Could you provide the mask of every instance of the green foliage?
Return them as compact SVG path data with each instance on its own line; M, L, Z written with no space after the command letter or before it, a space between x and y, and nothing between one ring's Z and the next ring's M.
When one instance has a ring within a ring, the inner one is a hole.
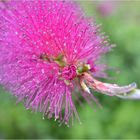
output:
M132 100L131 101L119 99L116 97L108 97L104 95L100 95L96 93L103 107L102 109L94 106L89 106L85 101L83 106L77 106L82 123L75 122L73 127L60 126L54 120L42 119L41 113L32 113L31 111L24 108L22 103L15 105L15 99L1 88L0 91L0 138L33 138L31 139L38 138L83 138L81 139L90 138L140 138L140 132L139 134L140 126L140 101L136 101ZM95 9L94 3L90 1L86 2L82 1L81 3L88 15L92 16L96 16L97 22L102 24L102 30L106 32L110 39L112 43L116 44L117 47L109 54L105 57L107 62L110 66L120 70L120 73L110 72L109 74L115 78L114 80L107 80L110 82L115 82L119 84L127 84L136 81L140 87L140 80L139 76L140 66L140 19L139 21L140 13L140 2L135 3L129 2L121 3L121 6L116 7L116 9L112 15L106 17L102 17Z

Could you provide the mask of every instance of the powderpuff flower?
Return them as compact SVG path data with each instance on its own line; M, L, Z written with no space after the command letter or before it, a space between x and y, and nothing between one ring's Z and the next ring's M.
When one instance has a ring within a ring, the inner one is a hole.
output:
M98 103L96 99L89 89L91 89L110 96L120 96L124 97L123 94L132 91L136 86L135 82L127 86L121 87L117 85L100 82L95 78L101 77L106 78L107 76L105 72L106 68L105 64L100 64L99 61L102 55L109 51L113 47L108 42L106 37L100 33L99 28L91 19L85 17L79 7L75 2L53 1L36 0L32 1L20 0L21 1L13 0L3 2L0 2L0 84L13 95L17 98L17 102L23 101L27 109L31 109L34 111L38 111L43 112L43 116L47 116L49 119L53 117L67 124L72 121L75 116L79 119L73 100L80 95L89 102L93 100Z

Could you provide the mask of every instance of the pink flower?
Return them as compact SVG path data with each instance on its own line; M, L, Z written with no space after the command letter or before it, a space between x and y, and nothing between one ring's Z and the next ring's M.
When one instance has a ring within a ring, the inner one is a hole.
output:
M136 84L124 87L122 89L118 86L100 82L95 79L95 77L108 77L104 71L106 66L98 63L101 56L110 50L112 46L107 42L106 37L99 33L99 27L89 19L84 16L77 4L72 2L52 1L34 0L36 1L12 0L13 1L0 2L0 76L0 84L4 87L16 97L17 97L18 101L24 101L25 106L28 110L30 108L36 111L43 112L43 115L49 118L53 117L60 120L62 122L68 123L73 120L74 115L79 119L75 106L73 102L73 97L78 97L76 90L78 89L80 94L88 101L93 100L98 103L94 96L90 91L90 88L105 94L113 96L125 91L130 91Z
M112 15L116 10L119 5L119 1L112 1L108 0L110 1L107 0L105 1L101 1L97 2L97 10L100 14L100 15L104 17Z

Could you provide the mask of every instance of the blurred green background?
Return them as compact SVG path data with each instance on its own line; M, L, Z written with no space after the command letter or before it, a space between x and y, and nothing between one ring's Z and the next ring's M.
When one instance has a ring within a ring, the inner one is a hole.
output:
M77 105L77 109L82 122L80 125L76 120L73 127L59 126L58 127L58 123L53 120L42 119L41 113L32 113L31 111L24 108L22 103L15 105L15 98L0 88L0 138L40 138L66 138L79 138L83 139L90 138L140 138L140 101L128 100L123 100L116 97L110 97L103 95L97 95L100 102L103 106L103 110L97 107L95 112L94 110L95 106L89 106L85 101L83 106ZM140 2L136 1L112 1L108 2L106 1L102 2L92 1L78 1L84 9L87 15L95 18L98 24L102 23L102 29L109 37L111 43L116 44L117 47L105 57L108 64L109 65L120 70L120 73L110 72L109 74L113 76L114 80L107 80L105 81L121 84L128 84L134 81L138 83L139 87L140 87L140 26ZM107 3L110 3L111 7L109 12L105 14L106 10Z

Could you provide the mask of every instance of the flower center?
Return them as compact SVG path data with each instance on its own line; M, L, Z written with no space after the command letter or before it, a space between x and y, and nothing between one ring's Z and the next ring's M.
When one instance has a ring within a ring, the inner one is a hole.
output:
M71 66L67 66L62 69L62 77L67 80L71 80L77 76L76 69L77 68L73 65L69 65Z
M50 63L55 63L59 65L61 74L61 78L59 79L63 78L61 79L67 80L68 83L68 80L71 80L78 76L82 76L85 72L91 71L91 67L92 68L90 64L83 63L81 62L76 65L71 64L70 66L70 64L68 65L65 59L64 55L61 54L56 57L50 56L45 55L47 54L43 54L40 56L40 60L41 59L45 61L48 61Z

